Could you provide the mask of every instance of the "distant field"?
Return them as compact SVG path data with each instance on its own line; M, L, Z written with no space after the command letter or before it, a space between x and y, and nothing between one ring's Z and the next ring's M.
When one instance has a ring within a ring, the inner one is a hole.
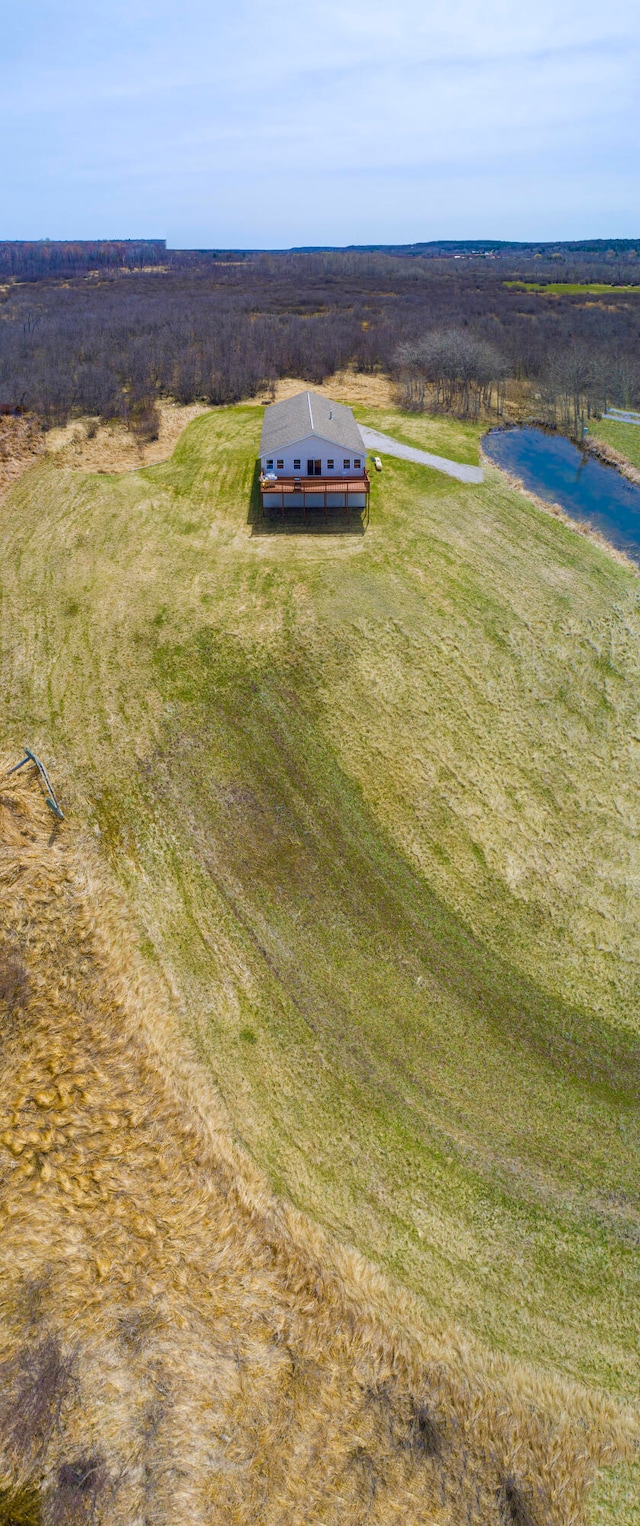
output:
M516 280L503 283L509 288L555 295L579 295L583 294L600 295L609 293L630 292L640 293L640 283L627 284L623 285L611 283L575 283L565 282L539 283Z
M261 412L241 406L210 412L189 425L170 462L129 475L83 475L46 463L29 470L1 508L3 734L17 748L30 738L51 762L71 819L97 835L138 917L144 955L170 973L182 1003L184 1027L225 1097L237 1131L279 1191L418 1293L438 1321L458 1323L495 1349L635 1399L638 1391L637 1330L639 1309L640 853L637 842L640 765L640 585L636 576L514 491L489 467L483 487L466 488L412 464L388 459L372 486L371 524L366 536L257 533L254 472ZM462 461L477 459L478 430L453 423L367 409L366 423Z

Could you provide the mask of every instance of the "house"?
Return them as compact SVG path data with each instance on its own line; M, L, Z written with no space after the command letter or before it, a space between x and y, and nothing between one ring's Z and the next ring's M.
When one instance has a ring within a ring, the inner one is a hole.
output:
M260 480L262 508L298 508L347 509L368 509L370 484L366 469L366 448L351 409L314 392L308 391L269 406L265 410L260 448L261 475Z

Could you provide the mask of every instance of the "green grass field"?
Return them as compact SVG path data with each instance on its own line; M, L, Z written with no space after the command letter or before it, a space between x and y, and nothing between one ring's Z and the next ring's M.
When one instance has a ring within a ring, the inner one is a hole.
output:
M503 282L505 286L511 289L555 295L601 295L633 292L640 293L640 283L627 284L558 282L542 283L515 280Z
M636 467L640 468L640 426L602 418L589 420L589 432L591 436L606 443L618 451Z
M190 424L170 463L124 476L81 475L44 462L27 472L0 510L3 733L18 749L27 739L51 762L70 819L98 836L139 922L142 948L176 983L186 1032L226 1099L236 1131L282 1193L419 1294L435 1320L471 1331L492 1348L633 1398L638 1394L640 973L640 583L633 573L510 488L491 467L480 489L388 457L374 482L367 534L270 533L255 515L255 460L262 413L250 406L217 410ZM447 422L368 411L363 422L461 460L477 460L477 430Z

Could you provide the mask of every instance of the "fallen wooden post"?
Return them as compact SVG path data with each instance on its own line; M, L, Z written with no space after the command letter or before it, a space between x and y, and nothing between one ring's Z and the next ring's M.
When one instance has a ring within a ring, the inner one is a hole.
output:
M25 766L30 762L34 763L47 790L46 803L58 820L64 820L64 815L58 803L49 777L46 768L39 758L25 745L25 757L7 771L7 777Z

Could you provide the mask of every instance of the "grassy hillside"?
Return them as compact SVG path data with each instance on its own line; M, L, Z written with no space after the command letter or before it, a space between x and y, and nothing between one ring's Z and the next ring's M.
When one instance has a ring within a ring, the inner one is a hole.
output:
M442 1340L421 1326L420 1311L358 1259L273 1199L249 1159L230 1142L223 1109L203 1087L172 1020L172 1003L138 955L121 905L94 847L70 824L53 824L32 767L0 786L0 1004L3 1125L0 1148L0 1517L1 1526L122 1526L159 1519L167 1526L260 1525L353 1526L531 1526L568 1526L582 1518L585 1493L604 1461L599 1494L629 1483L610 1463L630 1454L630 1429L609 1403L586 1402L580 1391L492 1362L448 1334Z
M27 738L53 761L69 813L98 837L139 918L142 953L172 977L186 1033L226 1099L235 1129L279 1191L406 1284L444 1325L453 1320L498 1349L627 1396L637 1395L639 974L638 783L640 768L640 585L635 575L506 486L496 471L477 489L389 458L374 486L367 534L272 534L256 519L254 466L261 411L250 407L219 410L192 423L168 464L125 476L82 475L44 463L27 473L2 508L2 730L17 747ZM366 423L467 461L473 456L471 429L369 410Z
M613 420L601 418L590 421L589 432L594 438L604 441L607 445L611 446L635 466L640 468L640 426L627 423L620 423Z

